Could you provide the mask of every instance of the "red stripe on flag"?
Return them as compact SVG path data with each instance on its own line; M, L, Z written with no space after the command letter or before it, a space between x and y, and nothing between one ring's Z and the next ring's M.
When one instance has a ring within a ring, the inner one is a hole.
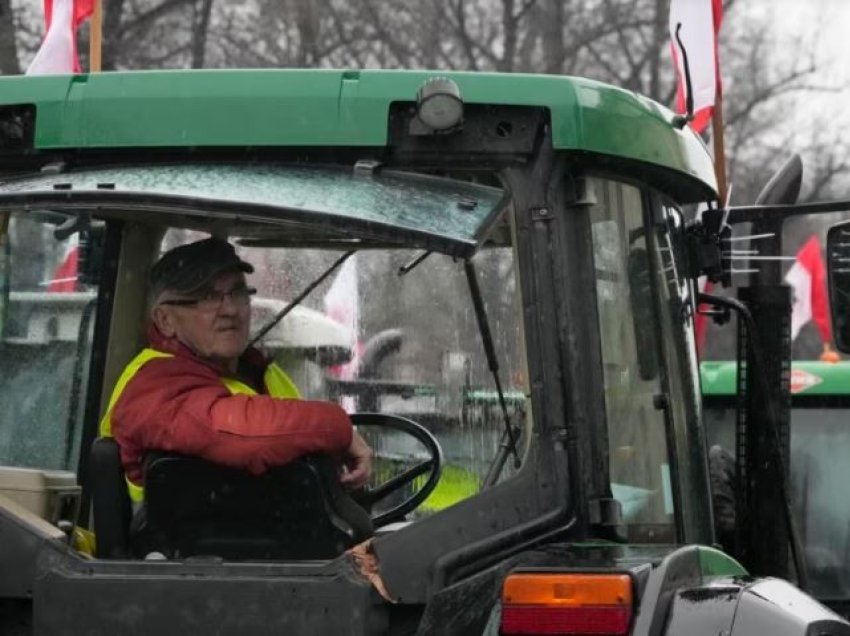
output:
M813 234L798 251L795 262L786 274L785 280L792 288L794 296L791 320L792 326L792 338L796 338L801 328L810 321L814 322L824 343L829 344L832 339L826 278L826 269L819 239Z
M77 282L79 258L79 248L75 247L68 252L66 257L53 273L53 277L47 288L47 292L72 292L77 291L78 287Z
M697 352L702 352L707 331L709 316L699 312L709 308L705 303L698 304L698 312L695 321L695 333ZM711 293L713 288L713 283L706 279L704 285L699 286L699 280L698 283L700 293Z
M76 36L79 25L93 14L96 0L44 0L45 36L40 48L27 71L28 74L81 73L81 68L77 51ZM62 15L62 23L53 25L54 14ZM61 2L61 9L54 11L56 2Z

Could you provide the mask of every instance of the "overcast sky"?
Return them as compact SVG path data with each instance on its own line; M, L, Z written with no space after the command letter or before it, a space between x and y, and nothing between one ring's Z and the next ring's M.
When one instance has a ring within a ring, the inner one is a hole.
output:
M798 37L810 38L822 63L818 66L817 79L820 84L837 87L844 86L845 100L848 92L846 87L850 84L850 0L739 0L736 8L765 18L773 22L781 33L789 42ZM838 104L839 95L830 94L827 99Z

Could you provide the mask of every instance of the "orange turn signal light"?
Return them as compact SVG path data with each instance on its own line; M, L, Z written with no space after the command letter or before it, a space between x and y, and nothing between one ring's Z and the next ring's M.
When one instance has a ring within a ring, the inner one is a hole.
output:
M601 574L522 572L510 574L503 584L501 633L505 635L524 634L628 634L633 608L632 580L628 574Z

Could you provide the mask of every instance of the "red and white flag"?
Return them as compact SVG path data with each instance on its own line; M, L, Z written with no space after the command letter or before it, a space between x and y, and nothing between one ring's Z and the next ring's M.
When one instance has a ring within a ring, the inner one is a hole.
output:
M694 118L690 125L697 132L702 132L711 120L716 97L721 91L721 86L717 40L722 18L722 0L671 0L669 23L671 47L677 75L677 97L676 112L687 113L687 87L684 57L687 56L693 103Z
M46 282L48 292L73 292L78 291L79 255L79 236L76 232L69 239L59 264L54 271L51 279Z
M46 35L37 54L26 71L28 75L70 74L81 72L77 51L76 40L77 27L93 14L95 0L44 0L44 8Z
M785 280L793 289L793 302L791 322L791 338L795 339L804 325L810 321L814 321L824 343L829 344L832 340L826 281L826 270L819 240L813 234L797 253L796 261L785 276Z

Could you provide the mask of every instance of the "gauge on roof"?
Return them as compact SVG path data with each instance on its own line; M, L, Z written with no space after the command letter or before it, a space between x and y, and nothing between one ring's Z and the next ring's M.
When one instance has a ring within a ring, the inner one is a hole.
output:
M452 80L445 78L433 78L424 83L417 93L417 113L420 120L430 128L436 131L443 131L451 129L457 126L461 123L463 115L463 103L458 85Z

